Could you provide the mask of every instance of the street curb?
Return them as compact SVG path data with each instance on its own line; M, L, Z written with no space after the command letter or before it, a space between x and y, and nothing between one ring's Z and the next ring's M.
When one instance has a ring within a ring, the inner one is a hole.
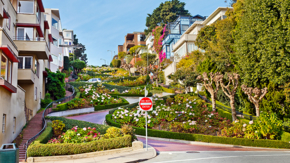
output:
M226 144L210 143L194 141L181 140L175 139L162 138L154 137L149 137L148 135L148 139L164 141L178 143L188 144L195 145L211 146L222 147L237 147L244 148L261 149L272 149L284 151L286 151L284 150L290 151L286 149L272 148L267 148L255 147L247 146L231 145ZM139 135L135 135L137 136L138 139L138 137L142 138L146 138L146 136Z

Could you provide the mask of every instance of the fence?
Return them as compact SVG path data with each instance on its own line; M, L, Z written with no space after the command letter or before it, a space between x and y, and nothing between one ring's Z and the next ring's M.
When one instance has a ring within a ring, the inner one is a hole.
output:
M47 124L45 118L45 116L49 114L51 112L50 105L51 107L54 103L65 102L72 100L75 97L76 93L74 87L68 84L66 84L65 89L68 91L72 92L72 95L68 96L58 100L54 101L47 105L44 111L43 110L42 119L42 125L43 127L41 131L33 137L31 139L27 140L27 142L25 144L25 162L27 159L27 149L29 145L29 143L36 139L46 128Z

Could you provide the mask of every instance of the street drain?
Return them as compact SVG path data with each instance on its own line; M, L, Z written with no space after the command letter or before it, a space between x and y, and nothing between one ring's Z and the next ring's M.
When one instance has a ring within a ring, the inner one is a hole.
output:
M201 152L193 151L188 151L185 153L199 153Z

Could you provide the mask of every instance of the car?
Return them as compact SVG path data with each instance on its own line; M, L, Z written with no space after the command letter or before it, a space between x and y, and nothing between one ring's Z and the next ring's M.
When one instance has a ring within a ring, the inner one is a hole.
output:
M90 79L86 82L93 83L98 82L102 82L100 78L93 78L91 79Z

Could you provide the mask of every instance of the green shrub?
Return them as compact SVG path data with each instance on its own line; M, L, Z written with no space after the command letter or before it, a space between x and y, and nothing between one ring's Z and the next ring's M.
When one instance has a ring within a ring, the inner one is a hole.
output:
M115 58L112 62L113 67L115 67L119 68L121 65L121 60L116 59Z
M175 91L174 90L163 87L162 86L162 90L168 93L175 93Z
M287 132L283 132L281 136L281 141L290 142L290 133Z
M41 108L46 108L53 100L49 97L51 96L48 92L47 94L46 92L45 97L44 99L41 99Z
M282 141L277 140L257 139L252 139L236 138L222 137L206 135L197 134L181 133L164 131L158 130L148 129L148 136L164 138L176 139L194 141L198 141L210 143L230 144L234 145L249 146L259 147L280 148L290 148L290 143ZM109 125L117 127L122 127L120 126L122 125L117 123L112 120L112 116L113 115L109 114L106 117L106 121ZM145 129L143 128L133 127L134 130L135 128L135 133L138 135L145 135Z
M53 109L53 111L64 111L68 109L68 107L67 103L62 103L64 104L58 104L56 108Z
M39 137L35 139L33 143L37 144L41 143L44 144L48 142L51 138L53 136L53 132L52 123L50 122L48 123L46 128L43 132Z
M121 130L119 128L113 127L109 127L111 128L108 128L105 135L103 136L106 138L114 138L122 136L121 135Z
M28 147L27 151L27 155L28 157L47 156L68 155L85 153L99 151L114 149L128 147L132 146L132 136L130 135L124 135L126 136L109 139L94 141L86 143L78 143L74 144L72 143L52 144L33 144Z
M76 126L80 127L78 128L91 127L96 127L96 128L101 134L105 134L107 129L111 126L97 124L83 121L76 120L72 119L68 119L63 117L48 117L47 115L46 119L50 119L51 121L55 120L59 120L63 121L63 122L65 125L65 130L67 130L71 129Z

